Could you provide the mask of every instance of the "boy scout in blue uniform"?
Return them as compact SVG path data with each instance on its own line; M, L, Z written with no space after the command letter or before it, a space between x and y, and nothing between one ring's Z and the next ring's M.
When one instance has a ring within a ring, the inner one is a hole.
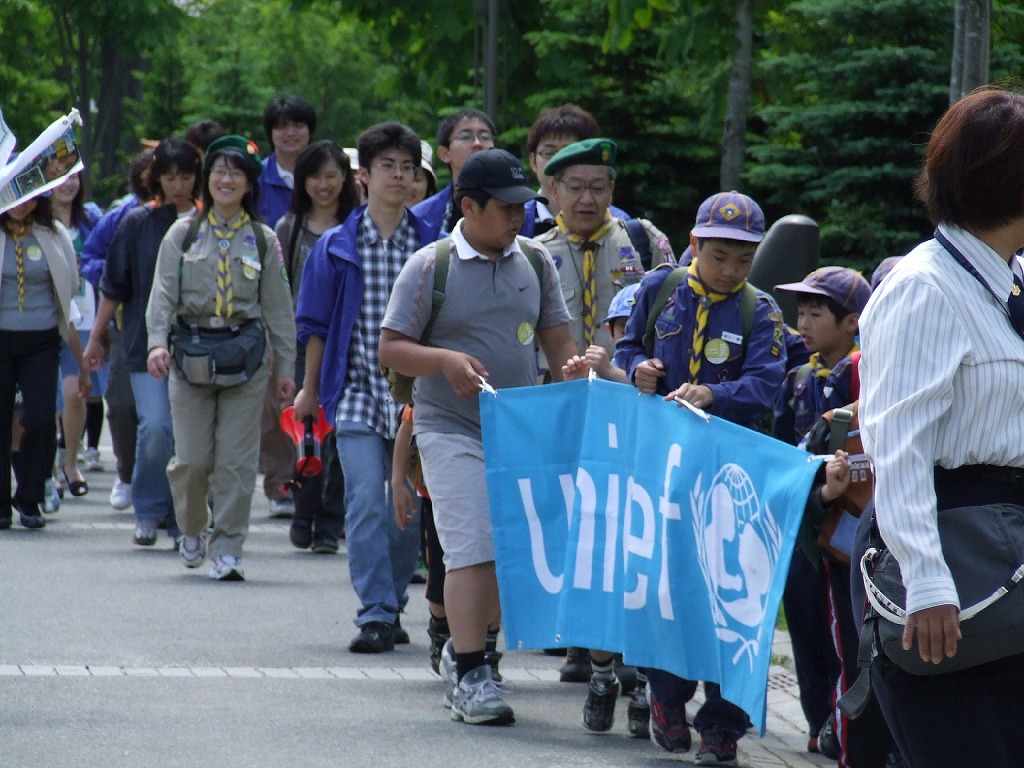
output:
M757 242L763 238L764 218L760 207L750 197L733 191L712 195L701 205L689 240L695 256L682 279L660 309L653 306L671 270L661 268L644 277L624 337L618 342L615 360L642 392L662 394L666 400L681 399L720 417L748 427L757 427L775 402L787 368L782 315L773 299L766 293L745 288ZM736 765L736 743L746 730L747 717L740 708L722 698L718 684L705 683L706 701L693 720L702 740L694 762L699 765ZM698 683L649 668L652 737L661 747L674 753L689 750L691 739L684 706L692 696ZM645 346L648 317L657 310L650 352ZM753 297L752 316L744 319L745 295Z
M847 406L857 398L852 381L856 368L850 356L859 350L855 342L859 317L869 299L872 287L854 269L829 265L813 271L800 282L777 285L776 290L798 293L798 314L797 329L811 355L809 362L788 371L776 410L776 438L799 445L826 412ZM793 646L802 706L811 733L807 749L834 759L844 756L843 764L852 764L846 758L846 722L835 720L833 701L844 693L853 669L845 669L844 658L833 649L832 629L842 630L847 639L856 637L849 601L849 566L830 560L824 563L812 537L803 536L792 560L783 597L783 602ZM850 650L855 652L855 639Z

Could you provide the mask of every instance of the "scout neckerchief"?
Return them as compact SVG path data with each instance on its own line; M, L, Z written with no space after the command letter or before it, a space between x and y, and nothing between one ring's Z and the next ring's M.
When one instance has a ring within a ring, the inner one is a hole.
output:
M217 275L216 317L229 319L233 313L233 290L232 286L229 253L231 242L236 233L250 221L248 213L243 211L234 222L226 229L222 228L211 210L208 214L208 219L214 234L220 240L217 244L219 252Z
M831 373L833 369L826 366L822 360L819 352L813 352L808 361L810 377L813 381L808 383L808 396L814 401L810 410L817 414L821 414L831 409L825 407L824 403L820 402L822 392L817 385L817 380L826 380ZM859 350L859 346L855 343L844 358L848 357Z
M699 384L698 376L705 344L705 338L711 306L725 300L731 295L741 291L746 280L740 282L730 293L725 294L713 292L707 289L700 277L697 267L697 259L694 257L687 269L687 280L689 288L700 298L697 305L696 322L692 344L692 352L689 363L689 384Z
M32 228L32 218L28 217L19 222L9 218L5 222L5 227L10 234L14 244L16 260L18 295L18 303L19 313L24 311L25 299L25 271L23 242Z
M1013 285L1006 303L1011 324L1018 334L1024 339L1024 283L1011 266L1013 277ZM1001 303L1003 302L995 293L978 271L962 253L936 228L933 236L952 256L956 262L973 277Z
M595 252L598 246L598 242L608 231L615 222L607 209L604 221L597 231L589 238L585 238L568 230L561 213L556 218L557 226L568 242L581 248L583 255L582 295L583 305L581 316L584 328L584 337L587 345L593 344L595 328L595 305L597 297L597 287L595 261Z

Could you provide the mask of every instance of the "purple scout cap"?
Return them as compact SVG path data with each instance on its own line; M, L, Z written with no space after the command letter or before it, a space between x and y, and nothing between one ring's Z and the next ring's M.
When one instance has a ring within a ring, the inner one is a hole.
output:
M759 205L749 196L733 191L716 194L706 199L699 208L692 234L699 238L715 238L735 240L757 243L762 240L764 232L764 215Z
M867 303L871 293L871 286L859 273L850 268L835 266L826 266L818 269L806 276L801 282L776 285L776 290L825 296L831 298L849 313L861 313Z
M881 282L889 273L898 261L904 257L901 256L895 256L884 259L872 273L871 282L871 286L872 290L876 289Z

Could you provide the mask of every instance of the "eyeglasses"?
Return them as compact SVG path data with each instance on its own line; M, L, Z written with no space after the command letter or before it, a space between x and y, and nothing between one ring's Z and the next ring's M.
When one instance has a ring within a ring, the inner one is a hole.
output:
M488 131L472 132L474 131L462 131L452 136L453 140L464 143L471 143L475 140L482 144L493 143L495 138L492 133Z
M562 147L555 147L545 146L544 148L537 150L535 154L542 159L546 161L551 159Z
M240 169L229 167L221 167L210 170L210 178L227 178L233 180L245 179L246 175L244 171Z
M579 179L559 180L558 181L571 195L578 196L582 196L588 189L595 198L603 196L611 192L611 183L606 180L598 180L587 183Z
M416 167L412 162L404 162L398 163L390 159L380 159L373 162L371 166L389 175L394 173L396 169L400 171L403 176L408 175L413 175Z

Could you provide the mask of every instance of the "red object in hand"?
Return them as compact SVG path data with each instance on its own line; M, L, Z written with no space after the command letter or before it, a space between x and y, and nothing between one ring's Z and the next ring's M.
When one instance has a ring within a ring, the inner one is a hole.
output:
M313 477L320 474L324 468L321 453L322 440L333 430L326 419L322 405L318 407L317 422L308 416L301 423L295 419L293 406L288 407L282 411L280 422L281 428L295 443L297 456L295 465L296 475L303 477Z

